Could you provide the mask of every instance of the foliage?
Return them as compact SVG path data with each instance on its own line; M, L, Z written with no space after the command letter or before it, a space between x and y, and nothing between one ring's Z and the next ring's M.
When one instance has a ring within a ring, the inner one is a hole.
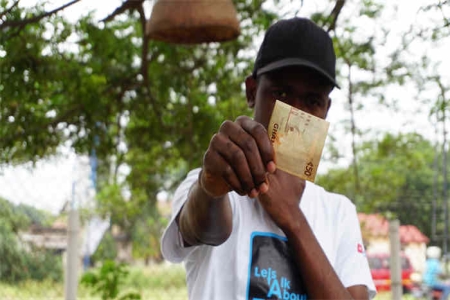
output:
M21 230L26 228L30 225L30 221L24 213L17 209L17 206L16 206L7 200L0 198L0 220L2 223L2 227L6 230L16 234Z
M84 273L81 280L81 284L85 285L92 288L94 292L101 295L102 300L115 299L120 300L124 300L141 299L141 297L138 293L132 292L120 293L120 289L123 284L124 280L129 273L130 272L124 268L126 267L122 264L116 264L114 261L106 260L97 272L92 271Z
M175 288L177 289L181 289L186 287L185 271L183 266L179 265L167 265L162 264L158 265L150 265L149 267L141 268L132 268L129 275L126 279L126 285L135 289L142 291L146 289L155 290L159 289L163 290L167 290Z
M26 262L25 268L25 273L29 273L26 278L29 279L38 281L47 280L51 280L56 282L63 281L63 274L62 257L61 255L45 249L40 249L33 246L29 251L25 252Z
M50 280L40 281L36 281L29 280L17 283L10 283L0 282L0 294L2 299L60 299L64 299L64 284L62 281L56 282ZM83 296L78 299L83 299L86 294L85 289L80 288L77 296Z
M18 35L5 35L1 41L0 84L0 119L5 120L0 127L2 155L0 162L13 163L39 159L55 152L58 146L67 142L80 154L88 154L94 149L99 159L98 182L99 189L98 206L101 214L111 216L112 223L120 226L130 240L132 236L145 234L142 226L149 225L151 251L159 251L154 242L159 238L161 223L155 207L157 193L163 189L170 189L190 169L200 165L202 154L212 134L223 120L245 113L246 102L241 87L244 77L250 73L252 60L245 51L256 36L271 23L275 15L262 8L263 0L236 0L235 4L241 21L241 36L233 42L183 46L172 45L145 39L139 13L135 11L128 14L126 19L115 19L99 25L90 15L72 25L57 14L23 27ZM24 15L35 15L44 11L40 5L27 9L8 5L9 1L2 1L2 7L7 21L23 21ZM117 180L118 167L127 165L131 170L125 182ZM140 239L134 239L143 256L144 245L140 246ZM148 206L146 217L139 207ZM130 195L124 198L122 190L128 190ZM110 173L112 161L116 167Z
M35 209L23 206L16 206L6 200L0 198L0 257L2 257L2 262L0 265L0 281L9 282L18 282L29 279L36 280L42 280L49 279L57 281L62 279L62 264L61 257L43 249L38 249L20 242L18 235L19 231L27 229L31 222L26 213L29 213L34 216L43 216L45 214Z
M26 270L26 260L24 251L20 249L16 236L11 229L11 225L3 219L0 219L0 254L2 258L2 262L0 265L0 281L9 282L17 282L26 279L27 275L25 272Z
M438 71L439 61L433 61L435 55L427 53L425 49L436 47L441 39L434 39L431 32L440 31L441 38L449 33L446 26L442 28L442 18L436 19L436 11L441 10L445 20L445 13L450 7L448 2L431 3L417 12L416 18L421 20L420 25L416 22L401 32L389 23L397 8L395 4L373 0L363 1L345 1L345 7L339 19L338 26L332 31L338 62L338 74L347 102L346 108L349 112L349 121L341 122L351 134L352 158L351 169L346 174L351 171L354 188L349 188L353 193L353 199L361 203L365 201L359 198L365 191L363 164L360 143L378 134L373 126L365 130L357 123L358 117L370 109L375 110L386 107L393 110L397 109L398 100L393 97L387 96L390 89L405 90L416 83L417 93L408 94L408 99L401 98L402 102L412 101L424 104L418 108L418 112L424 114L429 113L432 123L441 122L434 126L444 132L445 120L448 116L449 99L446 93L449 88ZM336 150L342 148L337 139L331 136L331 147L327 150L333 161L340 158L344 153ZM325 12L317 12L311 17L317 22L326 27L330 20ZM395 45L388 46L395 38ZM440 69L441 73L445 73L445 69ZM385 6L390 8L389 13ZM432 24L436 24L435 30Z
M55 217L50 214L49 212L37 209L35 207L25 204L22 204L22 203L15 206L15 210L20 214L21 214L25 215L28 220L33 224L41 226L47 226L51 225L51 222L55 220Z
M99 213L110 216L112 223L119 225L122 230L129 235L125 236L133 246L133 257L137 259L142 258L149 262L150 259L160 261L161 257L159 242L160 237L167 223L166 218L161 216L158 210L153 209L151 202L141 193L141 199L137 202L139 190L134 193L133 197L136 202L142 203L140 207L134 206L134 202L128 201L123 197L122 188L118 185L109 185L102 189L97 198L99 203ZM103 238L99 248L94 255L94 260L99 261L103 259L114 259L117 252L112 236L109 234Z
M331 32L336 53L337 63L337 76L346 98L346 108L349 117L345 117L340 121L351 135L352 168L354 185L357 191L361 190L359 163L359 155L357 145L363 133L356 121L358 112L364 109L369 103L368 98L379 98L380 103L384 101L384 89L380 93L378 89L387 85L393 81L381 75L386 73L376 59L377 51L382 51L380 47L389 34L389 30L383 29L383 25L379 21L384 7L378 0L366 0L362 1L345 1L345 12L341 13L338 26ZM313 20L324 27L329 23L330 19L325 12L318 12L312 15ZM337 147L332 144L330 151L332 157L338 157L343 154L336 151ZM371 27L377 27L378 30L366 30ZM358 11L357 15L348 13ZM356 24L365 24L360 27ZM379 32L383 32L380 38Z
M137 221L133 230L132 236L133 244L133 257L138 258L143 258L147 264L151 260L159 262L163 260L160 251L160 238L168 222L166 217L161 216L158 210L152 210L148 201L147 204L142 207L143 213Z
M2 150L0 158L2 162L22 162L28 160L35 160L49 154L53 153L61 138L61 132L56 129L57 125L48 114L55 111L56 105L60 100L63 87L58 81L61 76L67 76L66 70L70 72L70 65L63 62L64 56L58 54L54 56L46 54L50 50L49 44L57 44L66 40L71 31L69 24L60 18L54 16L49 19L54 21L54 31L50 38L45 38L46 27L39 23L29 24L25 29L18 31L16 35L2 34L0 40L0 49L3 57L0 63L0 100L1 104L0 111L1 124L0 131L2 138L0 145ZM5 15L9 21L19 20L25 16L30 16L31 12L24 12L18 8L14 8ZM0 9L5 10L9 1L1 1ZM35 12L43 12L43 7L35 7ZM49 101L50 96L54 98L56 103Z
M130 265L129 269L130 273L124 280L122 288L129 290L136 290L142 295L142 299L162 300L173 299L187 299L187 292L184 268L180 265L173 265L159 264L144 268ZM29 280L23 282L11 284L0 282L0 295L2 299L53 299L64 300L64 282L55 282L47 280L43 281L33 281ZM99 294L93 294L92 288L83 284L78 286L77 299L101 300Z
M448 10L450 7L450 3L447 1L438 0L440 1L433 1L421 8L425 12L431 12L440 16L435 22L435 26L425 30L425 35L430 36L433 40L437 40L448 37L449 30L450 24L450 20L448 16Z
M434 166L435 150L431 143L418 134L400 134L396 136L387 133L378 141L365 142L360 147L361 154L360 161L361 188L356 203L359 211L368 213L379 212L389 213L397 217L402 224L410 224L415 225L428 236L432 237L431 227L432 219L433 187L435 183L440 190L439 195L442 195L441 185L443 177L439 177L439 182L433 183L438 171ZM319 183L327 189L336 192L346 195L354 200L357 192L352 183L352 173L349 168L333 169L318 179ZM438 197L436 215L439 216L442 212L442 198Z
M110 230L108 230L104 235L101 241L100 242L98 247L91 258L95 266L95 262L99 262L107 260L113 260L116 258L117 254L117 250L115 242Z
M2 99L1 120L9 121L1 129L2 162L19 162L38 159L54 152L57 146L69 139L78 153L89 153L94 147L100 159L107 164L109 155L121 155L118 146L125 138L130 154L128 164L134 169L136 158L135 153L154 159L158 174L162 175L160 167L178 166L179 162L194 154L190 167L199 163L200 151L195 151L192 146L202 149L207 142L207 135L194 132L211 132L222 118L221 114L229 115L236 110L241 111L245 105L240 88L244 74L249 74L249 59L240 53L275 16L260 8L263 1L235 1L241 18L246 21L242 25L242 34L238 40L230 43L193 46L177 46L150 41L148 66L141 66L142 28L137 14L130 14L127 20L111 21L101 27L88 16L75 24L70 24L56 14L41 23L27 24L20 32L20 36L5 36L1 48L3 57L0 67ZM41 13L43 8L38 5L29 9L14 7L4 15L9 22L20 21L24 15ZM75 44L76 50L67 51L63 46L68 44L70 36L77 37ZM209 96L214 97L217 105L226 110L222 112L206 102ZM7 10L9 1L2 1L2 9ZM172 143L170 149L163 147L168 141ZM129 120L124 131L123 118Z

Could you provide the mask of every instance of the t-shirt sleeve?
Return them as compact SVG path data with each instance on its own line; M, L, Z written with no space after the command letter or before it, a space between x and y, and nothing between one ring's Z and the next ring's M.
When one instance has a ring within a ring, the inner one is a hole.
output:
M376 289L374 285L364 247L361 232L360 225L355 206L349 201L344 213L342 214L341 225L343 228L336 259L336 271L343 284L346 288L357 285L364 285L368 288L370 299L374 298L376 294Z
M182 244L182 240L177 223L175 219L187 199L188 194L192 185L197 181L200 169L195 169L190 171L185 179L176 190L172 202L172 212L170 221L161 238L161 249L163 257L167 260L174 263L179 263L190 253L195 250L196 247L184 247Z

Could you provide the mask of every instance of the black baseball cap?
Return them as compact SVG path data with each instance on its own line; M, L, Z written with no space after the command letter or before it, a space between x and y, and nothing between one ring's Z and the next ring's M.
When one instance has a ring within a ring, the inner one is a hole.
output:
M266 32L264 39L258 52L253 71L253 77L269 72L286 67L295 66L301 66L310 68L322 75L333 85L339 88L336 79L335 71L336 59L332 41L328 33L309 19L296 17L291 19L281 20L270 26Z

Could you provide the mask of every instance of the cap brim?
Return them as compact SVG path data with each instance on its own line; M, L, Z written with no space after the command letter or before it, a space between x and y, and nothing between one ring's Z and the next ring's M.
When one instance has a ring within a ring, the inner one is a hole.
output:
M307 67L312 69L318 72L331 82L336 88L340 89L340 87L337 83L336 80L321 68L315 64L309 61L298 58L287 58L277 61L273 62L257 70L256 73L257 76L261 75L261 74L277 70L283 68L293 66L298 66Z

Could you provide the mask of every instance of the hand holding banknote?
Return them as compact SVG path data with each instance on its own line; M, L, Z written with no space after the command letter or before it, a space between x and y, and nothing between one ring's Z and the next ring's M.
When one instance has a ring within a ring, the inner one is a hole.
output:
M264 193L268 190L267 173L271 173L275 171L274 156L273 146L268 138L266 129L261 124L246 116L242 116L233 121L225 121L221 126L217 134L214 135L204 156L202 172L199 177L199 183L205 192L212 197L220 197L233 190L242 195L248 195L255 198L259 193Z
M199 178L199 183L208 194L213 197L220 197L232 189L240 194L255 197L259 194L267 192L270 184L266 173L273 173L277 168L303 179L314 181L325 140L329 124L328 122L286 104L280 101L276 101L267 132L260 123L242 115L235 122L227 121L222 124L217 134L213 136L204 157L203 168ZM276 159L276 168L274 163Z
M317 169L328 129L328 122L293 107L280 101L276 101L268 128L268 135L274 148L277 165L276 173L268 175L268 179L270 187L267 193L259 195L258 199L272 219L282 230L290 230L289 227L296 223L297 216L295 213L298 209L300 200L305 187L305 180L314 181Z

